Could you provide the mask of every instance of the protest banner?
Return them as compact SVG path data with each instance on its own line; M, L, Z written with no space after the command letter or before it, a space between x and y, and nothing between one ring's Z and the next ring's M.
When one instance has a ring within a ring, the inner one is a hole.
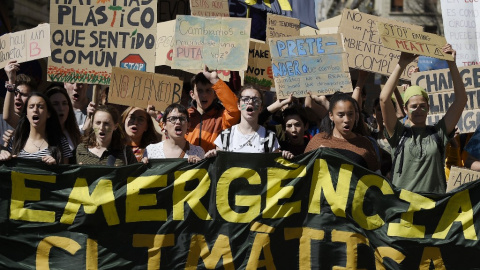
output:
M194 16L189 16L179 15L176 20L175 33L175 43L174 47L172 68L181 69L202 70L205 64L211 69L218 69L238 71L243 71L247 69L251 19L239 18L209 18Z
M278 15L270 13L267 13L266 37L268 43L268 38L275 38L295 36L300 36L300 20L295 18Z
M112 67L119 67L142 71L154 72L155 64L156 21L157 0L133 1L91 1L86 1L51 1L50 12L51 36L51 46L52 52L48 62L47 77L49 81L60 82L73 82L109 85Z
M217 157L191 165L184 159L152 160L149 165L137 164L121 167L73 165L45 166L41 161L13 160L1 165L0 209L0 268L5 269L209 269L357 269L428 269L432 265L439 265L446 269L480 269L480 261L472 259L479 254L478 236L480 203L480 182L469 183L448 194L420 194L397 188L380 176L353 163L332 149L321 148L291 160L283 160L280 153L254 154L219 152Z
M437 70L421 72L417 72L412 74L412 84L420 86L424 88L427 93L450 91L454 90L453 89L453 84L451 76L449 69L441 69ZM467 67L460 67L458 68L466 89L473 89L480 88L480 66L469 66Z
M286 98L291 94L297 97L302 97L307 96L309 91L314 95L321 95L332 94L337 91L348 92L353 92L350 75L346 62L346 55L342 43L342 39L340 34L329 34L331 35L309 36L304 36L270 39L269 43L272 60L272 68L275 84L275 89L277 94L277 98Z
M268 91L270 90L274 83L272 70L270 52L270 46L262 41L255 41L251 40L250 43L248 65L248 67L245 73L245 78L243 82L253 84L259 87L263 90Z
M456 57L456 62L458 66L480 65L480 35L478 34L480 30L480 2L471 0L458 1L448 0L442 0L441 3L442 15L444 31L446 39L457 52Z
M392 20L363 13L354 10L344 9L339 29L339 33L344 34L344 46L348 56L348 63L349 67L359 69L390 76L399 60L400 52L385 47L382 43L376 24L379 22L387 23L400 26L414 30L422 31L422 27ZM402 74L400 79L410 80L411 74L417 65L416 62L411 62Z
M143 108L147 108L147 105L154 105L157 110L162 111L169 105L173 103L179 103L182 93L183 85L183 81L176 77L127 69L115 67L113 66L108 97L108 102L111 103L129 106L133 106Z
M190 8L192 16L215 17L230 17L229 10L229 5L228 0L190 0Z
M447 43L445 38L441 36L421 31L415 31L406 27L404 27L388 23L377 22L377 26L381 39L383 45L388 48L394 50L432 57L445 60L453 61L454 59L452 54L447 54L443 52L442 47Z
M475 171L465 168L463 168L455 166L451 166L450 172L449 179L447 183L447 190L445 191L449 192L454 189L463 185L480 179L480 172Z
M19 63L25 62L50 56L50 24L41 24L36 27L31 29L5 34L0 37L0 68L4 68L10 60L15 60Z
M156 48L156 57L155 66L166 65L171 65L173 49L174 41L175 25L176 21L174 20L163 22L157 24Z

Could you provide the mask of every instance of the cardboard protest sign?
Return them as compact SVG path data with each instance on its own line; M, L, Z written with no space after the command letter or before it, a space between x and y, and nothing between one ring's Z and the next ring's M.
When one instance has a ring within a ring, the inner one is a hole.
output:
M230 17L229 10L229 5L228 0L190 0L191 15L195 16L214 17Z
M22 31L6 34L0 37L0 68L4 68L10 60L15 60L19 63L25 62L50 56L50 24L41 24L34 28Z
M440 69L431 71L417 72L412 74L412 84L420 86L424 88L427 93L437 92L452 91L453 89L453 83L449 69ZM467 67L460 67L458 68L466 89L475 89L480 88L480 66L469 66Z
M480 172L471 170L466 168L456 167L458 166L452 166L450 170L449 179L447 183L447 189L446 191L448 192L467 183L468 183L479 180L480 178Z
M464 110L457 124L458 130L461 134L466 133L474 132L478 125L480 125L480 109L476 109L472 110ZM443 118L444 114L445 113L439 113L435 114L431 114L427 115L427 122L426 120L427 125L433 125Z
M392 72L398 62L400 56L400 52L388 48L383 45L376 24L379 22L387 23L400 26L418 31L422 31L422 27L371 15L348 9L344 9L339 29L339 33L344 34L344 46L348 56L348 63L349 67L364 70L389 76ZM410 80L411 73L416 66L416 62L411 62L407 67L401 76L401 79Z
M179 15L176 20L175 33L175 43L174 47L172 68L180 69L201 70L205 64L211 69L219 69L239 71L246 70L248 65L248 55L251 23L251 19L239 18L209 18Z
M156 49L156 57L155 66L166 65L171 65L173 49L174 41L175 24L176 22L174 19L169 21L160 23L157 24Z
M302 36L272 39L269 40L270 49L272 60L272 67L277 95L277 98L285 98L292 94L297 97L303 97L308 95L307 92L317 95L331 94L337 91L348 92L352 91L351 79L346 62L346 55L343 49L341 35L337 34L313 36Z
M278 15L270 13L267 13L266 37L267 42L269 38L274 38L294 36L300 36L300 20L295 18Z
M51 47L52 51L48 66L47 75L49 81L89 83L110 85L111 67L119 67L143 71L153 72L155 67L156 16L157 2L153 0L135 1L95 1L87 0L85 1L52 1L50 9L51 35Z
M452 78L449 69L442 69L430 71L412 73L412 84L423 87L429 95L429 101L430 109L427 121L430 124L434 124L440 120L454 101L454 90ZM459 71L465 86L468 99L466 106L458 123L458 126L461 133L473 132L478 124L480 124L480 66L459 67Z
M480 35L478 34L480 31L480 2L471 0L460 1L442 0L441 4L444 33L447 40L457 52L456 57L456 62L458 66L480 65Z
M378 31L381 37L382 43L384 46L391 49L409 53L423 55L445 60L453 61L454 59L452 54L447 54L442 51L442 47L447 43L444 37L433 34L420 31L415 31L411 29L388 23L377 22Z
M160 74L145 72L115 67L112 70L112 76L110 82L110 88L108 96L109 103L112 103L129 106L133 106L143 108L147 108L147 105L154 105L156 109L162 111L169 105L173 103L179 103L182 94L183 82L179 78Z
M254 84L265 90L270 90L274 83L272 70L270 53L270 49L269 45L261 41L250 41L249 56L248 63L248 67L245 73L245 77L244 82Z

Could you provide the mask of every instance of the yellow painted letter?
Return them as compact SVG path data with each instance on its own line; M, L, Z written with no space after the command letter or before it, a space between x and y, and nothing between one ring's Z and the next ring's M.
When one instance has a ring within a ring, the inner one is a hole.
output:
M207 220L211 220L211 217L205 207L199 200L209 191L211 181L208 174L208 171L204 169L193 169L186 171L179 171L175 172L175 177L173 195L173 220L184 220L184 213L185 203L187 203L193 211L200 219ZM185 190L187 182L193 181L198 179L199 183L198 186L193 190L189 191Z
M69 238L56 236L50 236L43 239L38 245L36 255L36 269L43 269L47 270L51 268L49 268L49 257L51 248L56 247L61 248L73 255L78 251L81 247L77 242ZM59 259L61 258L56 258Z
M153 206L157 205L157 193L145 194L139 194L142 189L156 188L165 187L167 184L167 175L152 175L154 176L132 177L127 178L126 212L126 222L159 221L167 221L167 213L165 209L139 209L144 206Z
M148 247L148 270L155 270L160 269L161 255L161 248L164 247L173 246L175 240L173 234L162 235L148 234L133 234L133 247Z
M228 237L220 234L214 244L211 251L210 251L205 239L203 235L193 235L191 239L190 248L185 269L188 270L197 270L198 259L200 256L203 260L206 269L217 269L217 265L222 258L223 264L224 269L229 270L234 270L233 258L229 241Z

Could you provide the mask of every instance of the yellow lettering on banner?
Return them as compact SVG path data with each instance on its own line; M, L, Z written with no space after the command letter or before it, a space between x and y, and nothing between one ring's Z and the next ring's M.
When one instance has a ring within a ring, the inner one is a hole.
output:
M208 174L208 171L204 169L192 169L187 171L179 171L175 172L175 177L173 195L173 220L184 220L184 213L185 203L187 203L196 215L203 220L210 220L212 219L204 205L199 201L209 190L211 181ZM194 190L190 191L185 190L187 182L193 181L198 179L198 186Z
M89 238L87 239L86 254L86 269L91 270L97 270L98 268L98 245L97 241Z
M405 255L399 251L391 247L378 247L375 251L375 260L376 270L386 270L384 263L383 265L384 259L382 259L386 257L389 258L396 262L398 264L399 264L405 259Z
M369 245L369 242L367 238L357 233L334 230L332 232L332 242L342 242L346 244L346 258L345 267L337 266L333 266L331 270L355 269L359 269L357 268L358 262L358 245L361 244Z
M151 234L134 234L133 237L133 244L132 242L133 247L148 247L148 265L147 270L155 270L160 269L161 257L161 248L164 247L174 246L175 239L174 234L161 235Z
M425 226L413 224L414 213L423 209L433 209L435 206L435 201L416 193L402 189L399 198L410 203L409 207L406 212L401 214L400 223L389 223L388 226L387 236L395 236L407 238L424 238L425 234Z
M69 238L56 236L50 236L43 239L38 245L36 255L36 269L46 270L50 269L49 262L50 250L54 247L60 248L65 250L71 254L74 255L81 247L77 242Z
M301 200L279 204L279 200L288 199L293 195L294 190L294 186L287 186L283 185L284 181L306 176L306 166L300 166L296 164L288 162L282 159L281 163L288 164L285 166L297 168L293 170L289 170L277 168L268 168L267 174L268 178L267 182L266 205L263 214L263 218L284 218L301 211Z
M434 268L436 270L446 270L443 259L441 255L440 249L436 247L425 247L423 253L419 267L419 270L429 270L432 262L433 262Z
M250 254L248 257L248 262L246 268L248 270L252 270L260 268L264 268L268 270L274 270L276 269L271 251L270 244L270 238L269 234L274 232L275 228L261 223L256 222L252 225L251 230L252 232L256 232L254 240L252 245ZM263 254L264 260L259 260L263 250Z
M315 240L319 241L324 239L324 231L316 229L304 227L302 228L285 228L284 233L285 240L299 239L299 269L311 269L311 241Z
M323 191L323 195L330 206L333 213L339 217L346 217L345 211L348 199L350 188L350 183L353 169L353 165L347 164L342 164L340 168L336 189L333 187L333 183L331 177L326 160L322 159L316 159L314 166L312 180L312 185L310 189L309 206L308 212L314 214L320 214L320 203L322 191Z
M236 213L230 206L228 197L231 183L238 178L245 178L250 185L261 185L261 179L258 173L254 170L246 168L232 167L225 171L218 180L216 196L216 203L219 214L228 222L241 223L250 223L254 218L258 216L261 210L261 195L235 195L235 205L248 207L247 211L243 213Z
M463 230L464 238L468 240L477 240L476 230L474 226L473 219L474 221L472 206L468 189L455 194L449 199L444 212L436 228L432 238L445 239L452 226L454 222L461 222Z
M217 265L222 258L223 264L224 269L229 270L234 270L233 258L229 241L228 237L220 234L214 244L211 251L210 251L205 239L203 235L193 235L191 239L190 250L188 255L185 270L196 270L198 263L198 258L202 258L206 269L217 269Z
M47 183L56 183L56 175L38 175L28 174L12 171L11 173L12 189L10 207L10 219L27 221L32 222L44 222L51 223L55 222L55 212L52 211L38 210L24 208L25 201L41 201L40 189L30 188L26 187L25 182L26 180L46 182Z
M366 216L363 210L363 206L366 193L369 188L373 186L378 187L384 195L393 194L393 190L386 180L379 176L375 175L365 175L359 179L356 187L352 204L352 214L353 218L361 227L365 229L370 230L376 229L383 226L384 222L381 217L377 214L370 216Z
M97 210L98 206L101 206L107 223L109 226L120 224L119 219L115 204L115 197L113 191L112 180L103 179L99 180L90 196L88 183L85 178L77 178L77 179L69 197L62 216L59 222L66 224L73 224L75 218L79 210L81 205L83 205L85 214L94 214Z
M140 194L140 190L145 189L167 187L167 175L152 175L154 176L130 177L127 179L126 208L126 215L125 219L127 223L131 222L154 221L167 221L167 211L164 209L140 209L141 207L148 206L153 206L157 205L157 193L144 194Z

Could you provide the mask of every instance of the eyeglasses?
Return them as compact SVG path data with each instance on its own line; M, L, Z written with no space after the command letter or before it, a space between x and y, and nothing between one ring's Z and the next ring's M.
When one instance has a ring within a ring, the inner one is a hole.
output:
M254 103L260 103L261 101L262 100L258 97L254 96L241 96L240 99L240 101L244 103L248 103L250 100Z
M166 120L173 124L175 124L177 121L178 119L182 124L185 123L187 120L188 119L184 116L169 116L171 117L167 117Z
M28 97L29 95L30 94L20 92L20 90L16 89L15 88L14 95L16 98L19 94L21 97Z

